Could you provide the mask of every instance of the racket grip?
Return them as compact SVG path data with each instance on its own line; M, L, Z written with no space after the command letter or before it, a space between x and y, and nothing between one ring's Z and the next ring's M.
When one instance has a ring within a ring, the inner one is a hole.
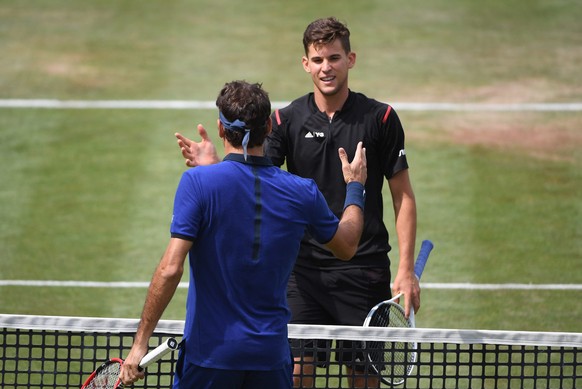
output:
M434 247L433 243L429 240L424 240L421 245L421 246L415 265L414 271L419 280L420 280L422 274L430 253Z
M175 351L178 347L178 343L175 338L171 337L143 357L139 365L139 368L144 369L153 363L157 361L170 352Z

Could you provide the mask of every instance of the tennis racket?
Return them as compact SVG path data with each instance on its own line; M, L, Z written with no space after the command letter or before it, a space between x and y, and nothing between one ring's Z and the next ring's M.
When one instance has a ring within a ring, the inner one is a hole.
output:
M364 342L364 348L369 362L384 384L394 386L402 384L407 376L411 374L417 358L417 342L398 342L388 341L386 342ZM405 311L403 306L397 302L404 294L400 293L391 299L379 303L371 309L364 322L363 327L415 327L414 310L411 308L409 318L405 318ZM430 253L434 246L431 241L425 239L422 243L415 265L414 271L419 280L422 274Z
M119 378L120 371L124 361L118 358L113 358L101 365L90 375L81 388L82 389L110 389L123 388L125 387ZM139 369L144 369L153 363L157 361L170 352L176 350L178 347L178 342L173 338L168 338L168 339L143 357L139 365Z

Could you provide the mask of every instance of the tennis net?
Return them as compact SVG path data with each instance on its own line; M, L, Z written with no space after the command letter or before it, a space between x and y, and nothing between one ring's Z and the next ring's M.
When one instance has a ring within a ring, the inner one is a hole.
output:
M398 388L582 388L582 333L523 332L437 329L396 329L343 326L289 325L289 337L294 339L292 346L295 352L303 357L302 380L314 379L316 388L349 388L348 364L370 378L377 377L374 369L392 363L388 355L381 361L369 362L369 350L397 343L410 347L416 345L416 356L411 363L412 372ZM123 358L130 349L138 320L121 319L13 315L0 315L0 388L79 388L90 373L102 362L112 357ZM148 368L145 380L138 383L135 387L166 388L171 386L177 353L172 353ZM180 338L183 330L183 321L160 321L150 344L152 349L169 336Z

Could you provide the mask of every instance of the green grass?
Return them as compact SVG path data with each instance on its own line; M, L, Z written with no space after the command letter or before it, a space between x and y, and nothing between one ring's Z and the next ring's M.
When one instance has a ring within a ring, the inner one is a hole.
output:
M239 78L263 82L273 101L289 100L311 90L311 83L300 66L302 32L309 20L333 14L348 22L358 61L350 77L351 88L384 101L523 102L561 102L582 101L580 64L582 60L582 8L577 1L447 1L394 3L379 0L362 2L177 1L23 2L6 0L0 6L0 98L103 99L164 99L213 100L224 82ZM193 136L196 123L203 123L215 137L215 110L65 110L0 108L0 279L148 281L168 241L173 194L184 165L172 134L177 130ZM407 136L407 150L419 211L418 239L431 238L436 246L422 281L492 283L582 283L582 273L576 270L582 258L582 156L582 112L427 112L399 111ZM580 291L465 291L425 289L418 325L428 327L564 331L580 331ZM142 289L91 289L0 287L0 313L138 317L146 291ZM182 319L185 290L181 288L164 318ZM384 216L391 233L394 229L388 189ZM397 246L390 257L397 260Z
M240 78L263 82L274 100L287 100L304 93L310 87L308 77L300 67L302 33L307 23L318 17L333 15L347 22L352 32L353 49L359 56L351 81L352 88L389 101L445 100L458 101L510 100L529 101L564 101L581 100L581 77L577 64L582 63L582 6L577 1L490 1L485 4L463 0L410 1L405 4L375 0L354 4L348 1L314 1L273 2L261 0L250 3L239 0L148 2L130 0L80 1L22 2L7 0L0 5L0 48L3 54L0 58L0 97L18 97L164 99L212 99L225 81Z
M447 261L432 261L425 280L432 280L433 276L442 281L460 280L457 273L447 265L456 264L469 276L465 281L497 283L519 282L526 283L580 283L580 276L575 272L566 271L556 264L556 259L580 258L582 247L580 240L580 204L578 197L580 186L580 158L566 150L558 155L565 160L531 156L529 151L520 150L518 144L501 147L487 147L483 144L458 145L463 139L451 139L447 141L411 141L411 157L414 168L413 175L420 209L419 230L440 243L435 255L445 250ZM540 114L535 114L533 118L521 120L540 120Z

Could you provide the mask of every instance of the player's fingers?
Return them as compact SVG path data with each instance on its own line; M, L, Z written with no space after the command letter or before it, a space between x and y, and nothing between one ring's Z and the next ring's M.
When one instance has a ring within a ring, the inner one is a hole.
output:
M119 378L121 381L123 385L132 385L138 379L133 379L134 375L132 371L133 369L126 363L124 363L121 368Z
M186 147L181 147L181 153L185 161L186 166L192 167L191 165L192 161L190 159L191 154L189 149L185 148Z
M125 370L126 369L122 364L120 374L119 373L119 378L123 384L126 384L126 379L127 381Z
M403 297L403 293L400 290L396 289L392 289L392 293L391 298L394 299L398 304Z
M192 142L191 140L183 136L181 133L177 132L176 131L175 136L178 140L178 143L185 146L189 147Z
M367 167L367 161L366 152L366 148L362 147L361 156L364 166Z
M406 316L407 320L410 316L410 298L409 294L405 294L404 297L404 316Z
M186 165L188 161L189 160L192 153L191 145L189 145L185 144L185 142L179 139L178 141L178 145L180 148L182 156L186 159Z
M145 376L143 372L137 372L137 370L134 370L138 373L129 373L119 377L124 385L128 386L132 385L139 380L145 378Z
M210 141L210 139L207 132L203 126L202 124L198 124L197 128L200 135L204 142L205 141Z
M338 154L342 164L343 167L344 165L349 163L348 160L347 153L346 153L345 149L340 147L338 150Z
M412 305L415 311L416 312L418 312L420 310L421 304L420 293L420 289L419 289L417 294L415 294L413 298Z
M352 162L357 164L364 168L368 167L367 166L366 154L366 150L363 146L363 142L359 142L357 146L357 147L354 159Z
M183 140L182 140L181 136L176 135L177 141L178 146L182 149L186 148L187 147Z

